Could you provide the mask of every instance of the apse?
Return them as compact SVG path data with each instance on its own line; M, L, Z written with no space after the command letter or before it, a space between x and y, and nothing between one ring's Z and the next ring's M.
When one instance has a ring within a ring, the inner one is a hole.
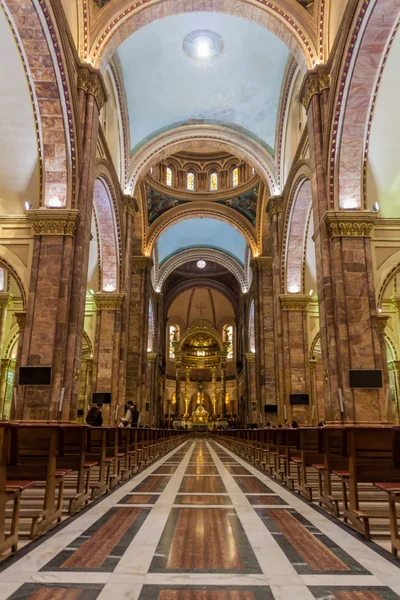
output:
M180 222L169 227L158 239L158 256L160 265L170 257L182 250L195 247L215 248L235 257L243 267L246 247L246 240L235 228L225 222L210 218L192 218Z

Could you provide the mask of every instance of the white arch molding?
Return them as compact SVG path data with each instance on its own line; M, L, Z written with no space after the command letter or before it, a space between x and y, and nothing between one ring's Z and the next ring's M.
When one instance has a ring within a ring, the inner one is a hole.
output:
M138 183L143 175L149 171L151 166L173 154L185 149L191 142L202 143L214 143L218 150L222 150L244 160L254 167L261 178L268 186L270 195L279 195L280 191L277 178L275 161L266 148L251 137L224 126L196 124L197 125L187 125L164 132L148 141L133 155L128 178L126 193L134 196Z
M159 270L157 279L155 283L155 288L157 292L161 292L164 283L170 273L177 268L182 265L192 261L196 261L202 259L218 263L223 266L232 273L240 284L242 292L247 293L247 289L244 270L239 263L232 257L219 250L210 248L195 248L185 250L171 257L163 264Z

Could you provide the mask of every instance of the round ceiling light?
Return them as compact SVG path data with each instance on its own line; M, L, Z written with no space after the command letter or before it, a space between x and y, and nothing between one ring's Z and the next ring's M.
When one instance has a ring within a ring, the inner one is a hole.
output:
M197 267L201 269L205 268L206 264L207 263L203 260L199 260L197 263Z
M201 61L207 61L213 59L221 53L223 49L223 39L216 33L209 30L196 30L187 35L184 40L183 45L184 50L187 55L192 58Z

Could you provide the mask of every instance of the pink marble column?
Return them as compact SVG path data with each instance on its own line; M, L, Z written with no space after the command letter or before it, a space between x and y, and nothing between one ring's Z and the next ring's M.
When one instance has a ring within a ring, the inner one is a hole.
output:
M104 422L112 425L118 423L118 416L122 416L124 404L119 388L119 359L121 324L121 313L125 295L116 293L96 293L95 298L97 310L94 363L93 364L93 392L111 392L111 404L103 407L103 418ZM118 415L115 414L118 408Z
M309 73L305 79L301 92L302 101L308 112L308 126L310 143L315 241L321 334L321 349L324 372L326 417L327 422L366 423L378 423L386 420L384 389L350 389L349 369L383 369L383 363L379 336L371 254L370 233L377 213L350 211L333 211L328 200L326 171L324 158L326 153L324 132L328 131L326 104L330 81L325 67L320 67Z

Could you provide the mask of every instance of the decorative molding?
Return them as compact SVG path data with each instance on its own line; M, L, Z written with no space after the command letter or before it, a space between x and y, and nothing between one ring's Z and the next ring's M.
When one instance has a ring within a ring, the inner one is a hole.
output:
M11 306L13 299L13 294L9 292L0 292L0 310L4 310L7 309Z
M306 310L309 304L311 299L309 295L297 294L284 294L279 296L279 298L282 310L287 311L302 311Z
M94 298L97 310L107 310L114 311L121 310L125 295L123 294L112 292L107 293L107 292L102 293L98 292L94 295Z
M393 306L396 310L398 312L400 312L400 296L397 296L395 295L391 297L391 302Z
M273 258L271 257L259 257L251 259L250 264L251 267L253 271L258 271L256 270L265 271L271 271L273 267Z
M344 210L340 211L327 211L324 216L323 219L328 228L329 233L331 237L369 237L374 226L374 224L377 218L377 213L374 211L353 211Z
M89 66L84 66L79 69L78 74L78 81L77 88L85 91L85 93L93 95L96 101L99 111L102 109L107 99L107 92L103 77L100 71Z
M17 311L19 312L14 312L14 315L16 319L19 330L19 331L23 331L25 329L26 317L26 311Z
M378 321L378 325L379 331L380 333L384 333L389 320L390 316L382 315L378 315L377 317Z
M151 257L141 256L133 256L132 259L132 267L138 270L141 269L151 269L153 266L153 260Z
M147 352L147 357L148 363L154 363L156 362L157 354L156 352Z
M139 211L138 203L136 198L128 195L127 195L123 197L123 201L122 203L124 212L133 216Z
M104 7L110 0L93 0L95 5L100 9Z
M391 360L393 361L388 361L388 372L391 373L400 373L400 360Z
M245 354L246 359L248 363L254 363L255 361L255 353L253 352L249 352Z
M39 209L29 211L28 216L35 236L52 235L74 236L76 230L80 221L81 216L78 210L58 209Z
M326 65L320 65L307 73L303 81L299 94L300 100L307 111L313 95L320 94L325 89L330 89L330 76L326 69Z
M283 210L284 203L283 196L273 196L268 201L266 209L271 219L275 215L279 215Z

